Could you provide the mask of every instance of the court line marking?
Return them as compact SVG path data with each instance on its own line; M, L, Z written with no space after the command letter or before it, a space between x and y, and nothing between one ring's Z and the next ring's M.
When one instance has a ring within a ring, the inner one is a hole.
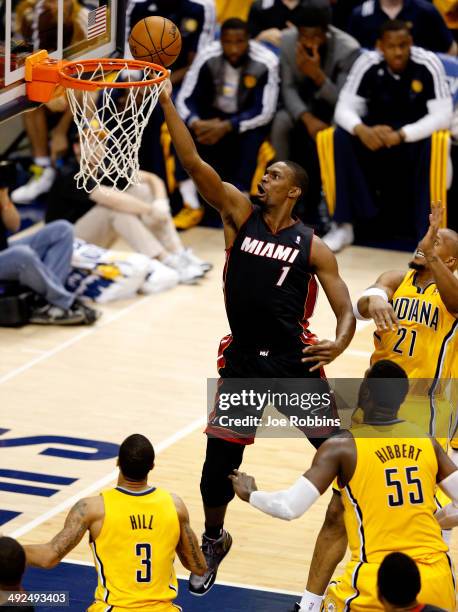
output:
M147 296L140 296L132 303L96 324L96 325L79 333L65 341L57 345L53 348L47 351L43 351L39 356L12 370L6 374L0 377L0 385L8 381L38 364L57 354L80 341L80 340L89 336L106 326L119 319L132 310L153 297L152 294Z
M57 354L96 332L102 328L123 317L124 315L153 297L153 295L138 296L133 303L118 311L112 315L105 318L99 323L89 329L83 331L62 343L47 351L42 351L37 357L14 369L0 377L0 385L8 381L38 364ZM357 321L356 332L360 331L373 323L371 319L366 321ZM35 351L35 349L21 349L25 352L30 352Z
M341 354L350 356L359 357L369 358L370 357L372 353L370 351L366 351L353 349L348 349Z
M295 596L300 596L304 593L286 590L280 590L269 587L264 587L244 584L235 582L223 581L218 580L215 584L217 585L238 588L281 594ZM62 563L91 567L95 569L94 563L89 561L65 559L62 559ZM182 580L189 581L189 576L177 574L177 578Z
M97 491L101 488L116 480L120 470L117 468L95 481L79 492L71 496L49 510L10 533L10 537L17 538L27 533L51 518L70 507L82 498L87 496ZM159 454L192 433L197 429L204 426L206 422L206 418L202 417L193 421L164 440L154 445L156 454Z

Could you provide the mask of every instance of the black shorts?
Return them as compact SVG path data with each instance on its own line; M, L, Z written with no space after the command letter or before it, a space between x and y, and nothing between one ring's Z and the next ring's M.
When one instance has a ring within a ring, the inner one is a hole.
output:
M287 418L289 423L299 429L309 438L326 438L336 433L339 429L335 424L337 417L333 395L328 384L323 368L310 372L311 363L302 363L303 353L299 343L286 351L278 351L266 349L249 349L237 346L230 335L223 338L220 345L217 364L220 377L218 382L212 411L209 416L206 431L208 435L243 444L252 444L267 402L253 406L222 407L221 399L235 394L240 395L241 391L259 393L258 397L280 397L293 396L308 397L313 395L314 401L313 406L295 405L283 405L272 402L276 409ZM319 425L305 424L307 415L317 421ZM250 379L246 386L242 379ZM267 396L267 391L273 392Z

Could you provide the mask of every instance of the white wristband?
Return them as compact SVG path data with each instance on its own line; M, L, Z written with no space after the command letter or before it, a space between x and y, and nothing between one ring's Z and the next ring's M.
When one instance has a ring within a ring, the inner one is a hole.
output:
M387 302L389 301L388 296L385 290L377 287L372 287L367 289L362 293L361 297L363 297L378 296L382 298Z
M299 517L320 497L320 493L313 483L304 476L302 476L287 490L272 492L255 491L250 495L249 504L272 516L286 520L291 520Z
M364 317L359 311L358 306L359 298L353 305L353 313L356 319L359 320L363 321L364 320L370 320L370 317Z

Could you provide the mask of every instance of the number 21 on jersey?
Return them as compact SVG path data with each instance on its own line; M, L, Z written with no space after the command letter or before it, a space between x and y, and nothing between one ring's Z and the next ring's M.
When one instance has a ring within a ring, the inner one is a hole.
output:
M397 332L398 338L393 348L393 352L403 355L407 354L410 358L414 355L415 345L417 335L417 331L412 329L408 330L408 329L404 327L400 327Z

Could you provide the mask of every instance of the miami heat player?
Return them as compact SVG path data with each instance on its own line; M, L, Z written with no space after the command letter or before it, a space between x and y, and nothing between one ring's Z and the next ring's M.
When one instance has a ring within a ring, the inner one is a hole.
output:
M253 206L248 198L231 184L223 182L214 169L201 159L189 131L179 116L171 99L171 86L169 82L159 98L167 125L179 159L204 199L220 212L223 223L227 257L224 273L226 310L232 334L222 339L218 360L218 368L223 387L232 378L324 378L323 366L332 361L348 346L354 334L355 320L347 287L339 275L335 256L311 230L291 214L298 198L307 191L308 176L301 167L289 161L275 163L268 168L259 186L258 205ZM201 479L201 489L206 521L202 547L208 566L205 576L191 575L189 586L191 593L202 596L213 586L219 564L232 546L232 538L223 528L226 509L234 494L229 475L240 466L245 446L253 442L256 427L225 429L216 422L218 415L213 413L207 428L207 451ZM335 339L318 341L308 328L308 319L313 313L318 287L316 277L324 290L337 319ZM322 439L310 440L317 448Z

